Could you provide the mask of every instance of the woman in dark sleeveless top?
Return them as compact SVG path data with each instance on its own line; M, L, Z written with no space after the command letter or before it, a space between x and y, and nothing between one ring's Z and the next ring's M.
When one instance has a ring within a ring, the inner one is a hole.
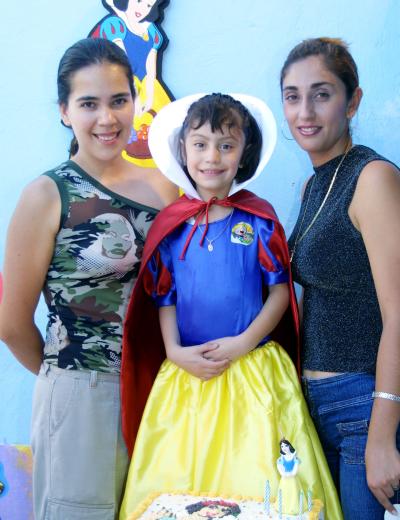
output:
M325 38L304 40L290 52L281 72L281 85L285 117L293 137L302 149L307 152L315 171L306 184L298 221L289 240L294 278L303 288L302 307L303 369L305 393L335 481L339 489L345 519L379 520L383 518L385 509L393 511L392 502L399 502L400 461L398 428L400 417L400 322L398 316L400 305L400 250L398 236L400 224L400 178L398 168L369 148L352 143L349 125L358 108L362 95L358 82L357 68L343 41Z

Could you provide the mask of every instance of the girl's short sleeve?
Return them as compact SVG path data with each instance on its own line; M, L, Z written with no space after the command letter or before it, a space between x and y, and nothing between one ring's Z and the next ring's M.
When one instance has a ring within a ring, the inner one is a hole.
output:
M153 255L147 265L144 272L144 289L153 299L155 303L158 307L174 305L176 304L176 290L171 256L169 246L167 240L164 240Z
M264 284L268 286L283 283L289 282L289 266L286 259L286 243L282 237L277 231L275 222L269 219L265 219L257 218L258 224L258 256Z

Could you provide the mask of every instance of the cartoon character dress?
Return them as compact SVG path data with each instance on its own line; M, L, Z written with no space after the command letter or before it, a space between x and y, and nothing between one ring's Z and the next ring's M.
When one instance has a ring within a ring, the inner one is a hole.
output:
M292 448L294 452L282 453L281 454L277 461L277 467L281 476L281 480L279 485L278 492L279 497L278 502L282 502L282 510L284 503L285 513L288 514L295 515L308 510L308 505L305 501L310 502L310 495L312 498L312 492L310 489L306 490L302 489L301 484L297 478L297 475L301 461L297 456L296 451Z
M99 37L113 41L121 40L128 56L133 71L135 90L143 105L147 98L147 69L146 65L149 54L152 50L159 51L163 42L163 36L154 23L144 24L143 34L139 35L132 32L123 20L117 16L107 16L92 33L92 37ZM135 159L140 160L138 164L149 167L155 167L148 146L148 130L156 113L164 106L170 102L170 98L158 79L154 77L154 94L151 109L143 114L135 114L130 138L124 154L128 160Z
M281 479L276 462L279 456L279 440L284 436L291 439L301 456L302 464L296 477L300 485L323 503L327 519L338 520L342 517L336 494L320 444L302 395L295 367L285 350L269 337L265 337L258 347L236 361L221 375L208 381L202 381L181 369L168 360L163 362L148 399L136 441L120 516L124 520L149 496L164 492L200 492L229 497L236 496L262 497L268 480L272 501L277 495ZM210 223L204 248L198 244L204 227L198 227L191 239L183 261L179 259L193 225L186 222L171 232L160 244L144 272L144 288L153 298L157 306L175 305L181 345L188 348L220 337L237 335L247 328L263 306L263 291L272 285L287 282L289 277L283 241L276 231L276 223L236 208L226 218Z

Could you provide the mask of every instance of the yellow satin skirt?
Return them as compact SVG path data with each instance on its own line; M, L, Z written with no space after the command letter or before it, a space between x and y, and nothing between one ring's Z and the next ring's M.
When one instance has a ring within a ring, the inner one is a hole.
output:
M300 462L296 478L298 486L308 495L323 502L326 520L339 520L343 519L336 491L321 446L304 400L295 367L284 349L274 342L269 342L236 361L220 376L205 382L187 373L166 359L162 365L148 400L139 431L130 467L125 494L119 520L126 520L142 501L154 493L192 491L227 496L263 497L268 479L271 491L271 500L275 500L281 484L281 476L277 469L277 460L280 455L280 441L284 436L295 449Z

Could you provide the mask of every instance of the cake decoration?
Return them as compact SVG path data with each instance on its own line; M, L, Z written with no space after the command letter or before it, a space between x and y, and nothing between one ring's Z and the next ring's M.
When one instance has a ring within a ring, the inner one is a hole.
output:
M299 473L301 461L293 445L283 437L279 444L279 456L277 460L275 469L280 475L279 485L274 491L272 487L273 478L265 480L264 497L222 496L216 496L210 493L198 492L163 492L147 498L129 518L129 520L209 520L217 518L223 518L227 520L325 520L324 503L318 498L313 498L312 489L303 489Z

